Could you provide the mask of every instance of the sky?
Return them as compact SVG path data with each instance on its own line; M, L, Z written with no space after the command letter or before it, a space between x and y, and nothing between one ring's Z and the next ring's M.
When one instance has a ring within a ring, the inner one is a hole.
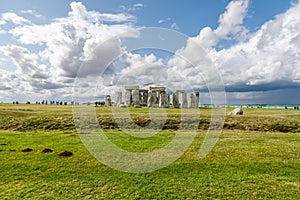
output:
M201 92L201 103L210 103L210 94L214 88L226 90L227 104L248 104L252 103L281 104L300 104L300 4L298 0L190 0L186 1L172 0L101 0L95 1L25 0L0 1L0 102L56 100L71 101L75 94L82 101L97 97L101 98L108 94L113 95L116 90L120 90L125 85L138 85L142 88L153 86L166 86L170 93L180 89ZM147 42L140 38L148 38Z

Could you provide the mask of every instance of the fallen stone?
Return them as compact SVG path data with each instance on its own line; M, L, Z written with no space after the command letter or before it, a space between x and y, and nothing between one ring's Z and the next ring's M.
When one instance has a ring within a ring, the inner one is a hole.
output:
M236 108L232 111L227 114L229 115L243 115L243 111L241 106L240 108Z

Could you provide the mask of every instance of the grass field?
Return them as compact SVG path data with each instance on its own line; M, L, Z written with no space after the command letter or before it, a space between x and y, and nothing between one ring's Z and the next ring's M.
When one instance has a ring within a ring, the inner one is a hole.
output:
M118 171L110 168L99 162L87 151L75 129L72 113L72 108L68 106L36 105L22 105L0 104L0 199L300 199L300 112L293 110L282 110L244 109L245 116L227 116L224 125L224 129L218 142L212 151L206 158L200 159L198 153L209 124L210 114L210 109L200 109L201 117L196 137L192 144L182 157L169 166L154 172L141 174L132 174ZM179 111L172 109L167 110L168 117L173 119L163 126L163 130L152 138L138 139L124 134L113 120L110 108L97 108L99 122L109 138L121 148L138 152L147 152L160 147L170 142L179 123L176 119ZM147 108L141 109L131 109L132 116L139 126L148 122ZM57 155L65 151L70 151L74 155L67 157ZM53 152L41 153L46 148L54 150ZM21 152L27 148L32 148L30 152Z

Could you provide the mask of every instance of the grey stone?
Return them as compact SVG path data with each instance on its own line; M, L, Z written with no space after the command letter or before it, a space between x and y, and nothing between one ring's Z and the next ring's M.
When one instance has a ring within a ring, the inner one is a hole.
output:
M132 95L132 103L134 106L135 107L140 107L140 94L139 89L135 89L137 90L133 90Z
M160 92L159 97L159 107L162 108L168 108L169 106L169 95L164 91L162 92Z
M130 90L130 91L134 90L138 90L139 88L139 86L125 86L125 90Z
M172 99L174 109L175 108L179 108L180 107L179 98L179 94L180 93L177 92L173 93Z
M158 107L158 101L157 92L153 92L151 90L148 94L148 107Z
M198 108L199 106L200 97L200 93L199 92L195 92L193 93L194 95L193 104L193 108Z
M126 90L125 93L125 105L128 107L132 105L132 91L130 90Z
M190 93L188 97L188 107L191 108L198 108L199 106L199 92L192 92L194 93Z
M122 92L115 92L115 106L120 107L120 106L122 103Z
M187 106L188 108L192 108L193 104L192 106L193 97L193 93L189 93L188 95L187 93Z
M148 96L148 90L141 89L139 90L140 94L140 105L143 106L147 106Z
M105 105L108 106L112 106L111 98L110 95L107 95L105 99Z
M184 91L182 94L182 102L181 107L184 108L188 108L187 95Z
M229 115L243 115L243 113L242 106L239 107L241 108L236 108L232 111L227 114Z
M121 103L120 108L126 108L128 107L124 104L122 104Z
M166 89L166 87L150 87L149 90L152 91L165 91Z

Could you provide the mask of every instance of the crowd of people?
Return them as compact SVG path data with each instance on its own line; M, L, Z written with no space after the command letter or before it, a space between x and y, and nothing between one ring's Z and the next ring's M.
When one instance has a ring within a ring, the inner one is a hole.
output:
M50 105L74 105L74 104L78 105L80 103L72 101L69 103L65 101L51 101L43 100L41 101L36 101L35 104ZM18 104L21 102L17 101L13 101L13 104ZM26 104L31 104L31 102L30 101L26 101Z

